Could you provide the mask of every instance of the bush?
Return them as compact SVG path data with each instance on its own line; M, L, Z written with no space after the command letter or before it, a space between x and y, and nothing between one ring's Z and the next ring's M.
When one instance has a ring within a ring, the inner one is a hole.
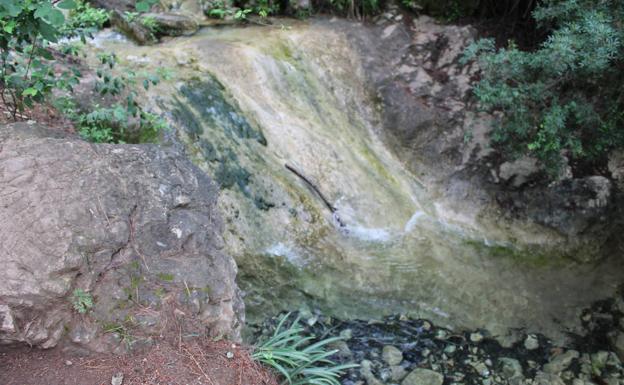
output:
M539 25L551 28L550 36L533 52L523 52L512 41L507 48L496 49L493 40L481 40L469 47L464 60L477 59L482 70L482 78L473 90L482 108L490 112L502 112L502 117L493 130L491 137L493 143L508 157L527 155L538 157L554 177L559 173L566 157L574 164L596 167L604 163L609 150L624 146L624 30L624 2L617 0L549 0L537 7L532 15Z
M58 77L55 73L52 61L53 57L48 44L58 42L65 19L61 9L69 10L74 8L77 4L72 0L65 0L54 3L47 0L5 0L0 3L0 97L7 111L15 121L18 117L18 113L23 112L26 107L33 107L35 103L41 103L52 90L60 87L69 89L77 83L76 72L66 72L63 77Z

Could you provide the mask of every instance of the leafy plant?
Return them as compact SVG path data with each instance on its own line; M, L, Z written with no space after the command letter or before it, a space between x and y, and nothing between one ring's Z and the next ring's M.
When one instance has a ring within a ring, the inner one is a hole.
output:
M109 22L110 15L109 12L103 9L95 8L83 0L76 0L76 5L69 13L69 17L65 24L61 27L61 32L64 36L69 38L79 36L83 43L86 42L87 37L92 38L94 32L101 29L105 24Z
M87 313L94 305L93 298L90 293L85 292L83 289L74 289L72 296L72 303L74 308L78 313L83 314Z
M72 0L64 0L53 3L48 0L2 0L0 4L0 98L11 117L16 121L19 113L24 111L25 107L33 107L35 103L41 103L50 92L59 85L59 76L56 75L52 64L53 56L49 49L49 43L56 43L61 35L61 31L65 18L61 9L70 10L76 6L76 2ZM71 79L63 79L62 85L69 88L77 83L77 79L72 78L71 72L63 73Z
M153 34L155 34L159 32L159 28L158 24L156 20L153 16L146 16L141 18L141 24L145 27Z
M552 27L551 35L533 52L521 51L512 41L507 48L497 49L492 40L481 40L469 47L464 61L476 59L482 71L481 80L473 90L483 110L502 113L501 121L493 128L491 136L493 144L511 157L527 155L537 157L554 177L560 172L565 156L574 164L599 165L604 162L609 151L624 146L624 26L624 2L617 0L592 1L588 0L552 0L541 3L532 15L542 27Z
M336 364L331 358L338 350L327 350L328 345L340 340L340 337L334 337L315 342L314 336L303 336L304 327L299 326L299 316L287 328L285 325L291 313L282 316L272 336L257 346L252 354L252 358L278 371L285 378L282 384L299 385L309 384L330 385L340 385L339 379L345 370L359 366L352 364Z
M139 80L144 89L148 90L150 86L159 84L160 78L156 75L146 73L138 75L131 70L122 75L116 75L113 71L118 62L115 54L99 54L101 66L96 72L97 80L94 87L96 92L103 96L109 95L125 101L118 101L107 107L94 106L92 110L82 114L70 116L77 124L81 136L87 140L99 143L147 142L156 140L160 132L168 128L167 123L160 117L144 110L138 102L138 97L136 89ZM166 77L170 76L165 70L158 71Z
M141 0L136 2L135 7L136 11L141 13L148 12L151 8L151 7L157 3L158 3L158 0Z
M247 20L247 15L252 12L252 9L247 8L245 9L238 9L234 14L234 19L236 20L243 21Z

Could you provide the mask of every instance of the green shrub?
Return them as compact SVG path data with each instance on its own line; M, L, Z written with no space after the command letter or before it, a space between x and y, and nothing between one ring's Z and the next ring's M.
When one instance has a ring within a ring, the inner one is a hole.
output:
M92 37L93 33L103 28L109 21L110 13L103 9L94 8L88 3L83 0L78 0L74 9L70 11L68 19L61 29L61 33L67 37L72 37L79 36L84 43L87 37Z
M508 157L530 155L539 158L553 177L560 172L564 155L574 164L601 165L610 150L624 146L624 22L624 2L617 0L550 0L537 7L532 15L541 26L553 28L550 36L533 52L524 52L511 42L507 48L496 49L493 40L481 40L468 48L465 60L477 59L482 71L481 80L473 90L483 109L492 112L502 112L502 117L492 130L491 141Z
M254 359L278 371L284 378L284 382L293 385L315 384L324 385L340 385L339 379L346 369L355 367L359 365L349 364L338 365L331 358L338 350L327 350L328 345L342 339L338 337L334 337L315 342L312 336L306 337L302 334L304 330L299 324L299 318L295 319L289 327L284 326L290 314L286 314L280 320L272 336L258 345L252 355Z
M65 19L61 9L69 10L74 8L77 4L72 0L65 0L53 3L48 0L3 0L0 4L0 98L11 117L15 120L26 107L33 107L35 103L42 103L53 89L61 86L69 89L77 83L77 79L69 72L64 73L62 78L55 74L52 61L54 58L49 47L50 43L56 43L61 34Z

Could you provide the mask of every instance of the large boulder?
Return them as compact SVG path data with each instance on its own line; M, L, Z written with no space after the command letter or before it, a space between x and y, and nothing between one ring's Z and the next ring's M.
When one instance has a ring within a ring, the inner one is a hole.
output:
M171 335L210 335L238 339L244 318L244 308L235 280L237 269L233 259L222 252L221 223L216 207L217 189L210 179L174 149L151 145L95 145L73 137L47 137L46 129L26 123L0 127L0 239L0 346L27 344L47 349L65 341L70 346L99 351L114 351L168 336L167 331L177 330Z

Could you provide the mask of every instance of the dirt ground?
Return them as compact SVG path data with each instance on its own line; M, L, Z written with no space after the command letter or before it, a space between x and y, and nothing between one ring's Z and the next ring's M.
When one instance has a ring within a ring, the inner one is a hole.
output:
M35 349L22 350L17 352L0 353L0 385L108 385L116 374L123 373L123 385L278 385L274 375L251 359L248 348L225 341L214 342L206 340L189 342L174 346L164 342L143 353L121 356L94 354L84 357L72 356L58 348L46 351Z

